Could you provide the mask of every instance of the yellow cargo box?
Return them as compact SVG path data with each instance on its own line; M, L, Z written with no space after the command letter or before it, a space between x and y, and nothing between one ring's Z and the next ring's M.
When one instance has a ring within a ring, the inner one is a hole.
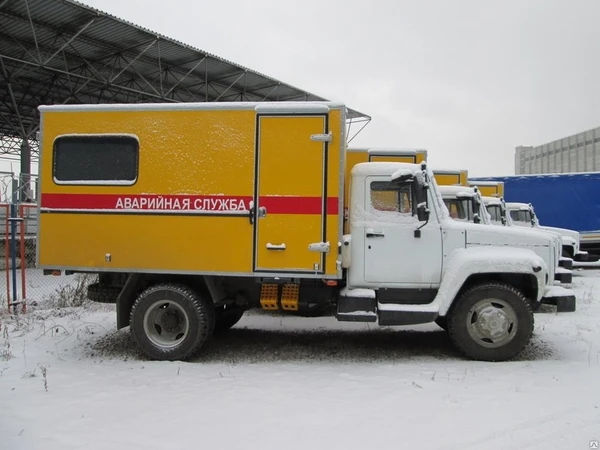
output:
M468 170L434 170L433 173L436 181L438 185L457 185L468 186Z
M500 198L504 197L504 182L498 181L499 182L491 181L473 181L469 180L468 182L471 187L477 186L483 197L491 197Z
M40 216L37 259L40 268L136 273L260 275L293 274L317 278L338 278L342 275L337 263L337 246L343 230L342 204L346 109L343 105L326 102L255 103L233 103L93 105L41 106Z

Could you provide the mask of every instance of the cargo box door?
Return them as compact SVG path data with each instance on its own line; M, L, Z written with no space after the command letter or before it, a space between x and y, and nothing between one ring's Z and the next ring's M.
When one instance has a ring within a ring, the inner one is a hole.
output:
M327 157L327 114L291 115L265 115L258 115L254 215L255 230L254 245L254 271L259 272L298 272L323 273L325 265L325 253L319 250L319 243L324 241L326 223L325 180Z

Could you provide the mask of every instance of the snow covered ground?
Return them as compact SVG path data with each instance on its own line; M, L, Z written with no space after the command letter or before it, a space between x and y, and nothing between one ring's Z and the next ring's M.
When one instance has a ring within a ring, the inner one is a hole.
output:
M230 333L212 340L203 356L192 362L148 362L141 357L126 330L116 331L113 306L93 305L82 308L48 308L57 283L65 283L65 278L30 277L31 294L40 304L18 320L0 315L0 449L170 449L174 448L290 450L297 449L588 449L592 440L600 440L600 270L575 271L573 286L578 296L578 311L570 314L537 313L535 339L520 360L507 363L484 363L465 360L454 350L446 333L433 325L387 329L371 325L339 323L332 318L305 319L256 313L247 315Z

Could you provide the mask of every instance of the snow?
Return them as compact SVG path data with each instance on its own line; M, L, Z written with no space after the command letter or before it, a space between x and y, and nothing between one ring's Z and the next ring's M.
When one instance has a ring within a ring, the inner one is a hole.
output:
M399 157L408 156L415 156L419 152L426 152L426 149L394 148L382 147L384 148L370 148L366 150L369 155L373 154L378 155L401 156ZM348 149L348 151L353 151L353 149Z
M553 297L551 298L559 297L563 297L573 295L572 291L561 286L555 285L553 286L547 286L545 290L544 297Z
M130 180L67 180L69 181L59 180L54 176L54 183L60 185L86 185L95 186L99 185L128 186L135 184L138 179Z
M420 164L415 164L399 162L366 162L357 164L352 168L351 173L353 178L357 176L361 177L372 176L385 176L387 175L392 176L399 170L409 170L413 173L421 172L422 170Z
M415 171L409 168L401 168L394 172L391 177L392 180L396 180L402 178L410 177L415 175Z
M327 108L337 108L345 106L342 103L322 101L316 101L312 102L228 102L208 103L204 102L176 103L157 103L135 104L100 104L78 105L74 104L68 105L39 105L38 110L42 112L81 111L155 111L160 110L164 111L213 110L258 110L259 112L276 111L290 111L294 110L306 112L312 108L322 108L317 112L327 111Z
M360 311L344 312L339 312L338 311L337 316L377 316L377 313L373 311L362 311L358 310Z
M490 181L474 181L471 179L469 179L469 184L472 186L499 186L500 182Z
M471 198L477 196L475 189L471 187L460 186L450 185L442 185L438 186L443 198L451 198L454 196L458 198L463 197Z
M438 304L410 305L399 304L385 303L378 303L378 309L384 311L394 311L425 312L438 313Z
M500 206L504 203L498 198L494 197L482 196L482 199L485 205L489 205Z
M375 291L371 289L364 289L360 288L354 289L349 289L348 287L344 287L340 292L340 296L344 297L361 298L376 298Z
M536 327L532 343L516 362L487 363L464 360L453 347L447 334L434 324L389 328L370 323L338 322L331 317L309 319L283 315L249 314L230 332L211 341L203 356L190 362L153 362L142 359L127 330L115 331L114 307L99 305L93 308L54 311L41 308L22 318L19 327L13 319L0 316L0 354L9 342L13 358L0 360L0 449L139 449L194 448L296 450L392 448L462 450L536 449L540 450L589 449L589 442L600 438L600 270L576 271L573 284L578 297L577 312L560 314L545 306L535 315ZM41 366L47 369L47 393L44 387ZM48 278L56 283L65 283L65 278Z

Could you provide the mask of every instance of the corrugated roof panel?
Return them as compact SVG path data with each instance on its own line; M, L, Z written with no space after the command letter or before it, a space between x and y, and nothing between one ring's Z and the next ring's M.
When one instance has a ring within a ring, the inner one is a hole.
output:
M21 117L25 123L37 120L37 112L31 113L37 102L51 103L96 102L199 101L249 100L254 101L321 100L325 99L217 56L120 19L72 0L28 0L0 3L0 53L11 76L11 85L21 100L21 113L36 117ZM5 84L0 84L0 98L5 102L0 108L3 113L15 114L6 106L11 104ZM350 110L350 117L369 117L361 113ZM0 133L12 132L0 121ZM36 33L33 33L29 13ZM44 68L39 64L40 53ZM49 60L58 50L62 51Z

